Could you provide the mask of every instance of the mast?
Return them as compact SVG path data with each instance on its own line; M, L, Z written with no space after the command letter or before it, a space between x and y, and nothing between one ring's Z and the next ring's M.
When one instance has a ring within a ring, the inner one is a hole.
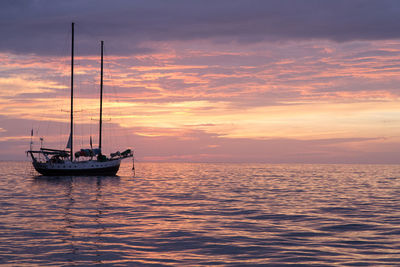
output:
M104 45L104 41L101 41L101 63L100 82L100 109L99 128L99 147L100 153L101 155L102 141L102 107L103 89L103 55Z
M72 32L71 59L71 102L70 121L70 135L71 141L70 146L71 144L70 151L70 157L72 162L73 160L73 83L74 65L74 23L72 23Z

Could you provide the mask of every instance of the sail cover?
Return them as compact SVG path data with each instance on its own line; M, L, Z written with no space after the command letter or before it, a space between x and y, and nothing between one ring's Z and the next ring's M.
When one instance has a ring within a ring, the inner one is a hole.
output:
M69 137L66 147L67 148L71 148L71 135L70 133Z

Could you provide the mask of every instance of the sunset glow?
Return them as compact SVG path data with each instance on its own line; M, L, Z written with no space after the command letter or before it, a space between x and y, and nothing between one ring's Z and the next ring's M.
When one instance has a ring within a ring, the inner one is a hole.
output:
M69 86L69 23L75 19L77 28L76 89L76 127L83 130L77 135L97 137L99 65L98 45L101 38L105 40L105 97L104 110L110 143L137 148L137 160L192 161L315 162L396 163L400 163L400 101L399 97L400 71L400 41L398 35L368 37L374 33L354 31L354 36L348 36L346 30L329 32L329 26L321 36L310 24L310 32L292 33L292 26L282 26L280 34L269 28L259 32L247 32L247 28L240 29L241 21L231 21L231 25L218 22L218 15L205 21L215 27L200 30L194 19L180 18L193 27L193 35L183 26L171 27L171 36L166 36L153 21L139 25L133 22L131 31L119 21L106 21L97 26L81 17L73 15L56 4L51 4L52 9L65 16L58 20L56 30L50 30L51 19L34 31L48 37L32 40L32 47L12 46L13 42L28 42L30 37L17 37L13 34L5 35L9 45L0 48L0 159L23 159L25 150L29 147L30 131L34 129L34 141L37 146L39 137L45 137L47 144L64 145L68 136ZM35 18L24 19L21 13L9 26L21 27ZM275 4L262 4L262 9L276 8L285 15L285 7ZM136 4L138 8L148 9L150 13L158 8L156 4ZM233 9L226 11L218 6L215 13L228 16ZM242 15L257 14L256 9L246 8ZM121 27L120 32L110 31L108 23ZM338 21L323 21L324 25L331 24L333 29L338 26ZM119 14L123 5L118 5L111 11ZM326 4L319 12L329 12L330 4ZM348 9L356 15L358 11L350 3ZM32 4L29 14L37 12L36 4ZM100 8L106 9L107 2L100 1ZM14 10L11 4L2 10ZM177 21L166 19L172 26ZM195 8L186 11L197 14ZM79 2L74 2L75 8L79 8ZM383 23L378 17L375 24Z

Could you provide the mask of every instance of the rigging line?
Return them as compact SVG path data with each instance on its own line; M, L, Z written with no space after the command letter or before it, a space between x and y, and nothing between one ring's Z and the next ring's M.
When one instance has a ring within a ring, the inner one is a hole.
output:
M109 93L110 83L110 79L105 77L108 77L110 72L110 68L108 62L108 57L106 52L107 50L107 42L104 43L102 51L103 55L103 97L103 107L102 112L103 110L102 130L103 134L102 135L102 150L105 152L102 154L106 154L106 151L111 152L106 150L110 148L111 147L115 147L113 143L113 136L112 136L115 131L112 130L111 125L113 124L107 123L105 122L110 120L104 118L111 117L108 109L107 109L105 104L110 101L109 97Z
M108 95L108 99L115 102L119 103L118 100L118 95L115 89L115 85L114 80L112 74L112 68L110 60L106 61L108 73L107 71L108 83L108 89L111 89L111 90L107 90L110 92L112 90L112 95L111 97L109 93ZM121 131L120 131L118 123L110 123L109 126L110 131L119 135ZM114 146L112 147L117 147L121 145L117 143L116 144L115 140L121 140L118 138L112 138L110 134L110 143ZM108 49L106 47L105 54L106 58L109 59L108 53ZM120 118L120 109L116 109L117 112ZM112 115L115 111L115 108L114 108L111 113Z
M70 66L70 54L71 46L72 30L70 25L66 31L64 39L62 50L62 64L59 64L60 72L62 76L62 83L65 87L59 95L60 108L61 112L63 110L69 109L69 105L65 99L69 99L70 89L69 91L70 85L70 72L69 74ZM69 137L70 126L67 121L62 120L60 123L60 134L58 140L60 149L65 149L65 147ZM67 115L61 113L62 118L68 119Z
M107 75L109 84L108 88L112 87L111 88L114 95L113 99L118 105L119 106L121 102L120 101L120 97L115 85L115 82L112 76L111 65L110 61L108 60L109 61L105 61L105 63L107 67L105 69L109 70L108 71ZM126 145L130 146L131 142L130 133L128 136L127 132L126 134L127 128L122 128L121 123L117 123L115 127L116 127L119 133L122 133L125 144L118 144L121 145L126 146ZM123 122L125 125L129 125L126 122L126 118L122 113L123 109L118 108L116 111L119 118L119 122ZM105 58L109 59L108 54L108 50L106 46L104 49Z

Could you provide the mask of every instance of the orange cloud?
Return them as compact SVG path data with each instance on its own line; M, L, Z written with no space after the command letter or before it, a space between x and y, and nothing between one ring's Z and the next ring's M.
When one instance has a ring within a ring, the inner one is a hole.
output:
M356 45L322 42L285 43L278 46L268 43L254 44L246 46L234 45L228 48L222 45L203 42L202 47L193 49L190 42L164 44L160 52L132 57L108 57L106 63L104 117L113 119L109 123L130 131L138 137L151 139L164 137L179 140L193 141L198 137L193 137L196 131L226 140L249 139L259 141L284 138L306 141L336 138L360 138L364 140L345 143L352 150L376 149L371 143L397 142L400 135L398 100L400 96L398 90L400 69L396 62L400 59L397 41L360 42ZM0 115L11 118L66 123L69 119L69 72L67 58L38 57L1 54L0 71L5 74L0 77ZM99 64L97 56L77 57L76 76L76 123L80 125L93 125L98 116L98 100ZM227 155L226 151L216 151L227 148L218 143L207 140L211 143L200 143L199 147L215 150L215 155ZM15 140L15 136L7 135L9 129L1 126L2 140ZM59 61L65 61L66 66L59 67ZM51 135L47 140L52 143L55 139ZM333 151L327 144L324 148ZM20 138L27 139L21 133Z

